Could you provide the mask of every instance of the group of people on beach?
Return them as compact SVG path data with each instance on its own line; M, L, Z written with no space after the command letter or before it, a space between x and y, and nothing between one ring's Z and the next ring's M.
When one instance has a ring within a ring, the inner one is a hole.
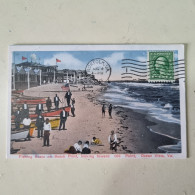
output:
M42 114L44 111L43 103L40 103L36 105L35 113L37 116L36 120L35 125L37 128L37 136L38 138L43 137L44 139L43 146L49 146L49 137L51 129L51 123L49 122L49 118L44 119L44 117ZM30 127L32 122L29 116L29 107L26 101L22 106L22 110L21 111L19 106L14 114L15 116L14 120L15 124L15 130L19 130L20 129L20 125L23 124L24 128L24 129L28 129L29 133L27 137L28 140L31 140L30 131ZM64 98L67 100L67 106L62 108L64 109L60 112L60 119L59 132L61 129L65 130L65 123L69 114L70 110L72 114L72 117L75 117L75 99L73 98L71 99L72 94L69 89L66 93ZM59 110L59 102L62 102L56 93L54 100L55 110ZM46 105L48 113L49 112L51 112L52 102L49 96L46 101Z
M35 123L35 125L37 128L37 138L42 138L43 136L43 146L50 146L50 142L49 139L52 128L51 124L48 117L45 119L43 115L44 110L43 103L40 103L36 105L35 113L37 116ZM72 94L70 90L68 90L65 95L64 98L65 100L66 98L67 106L63 107L63 108L59 115L60 119L60 122L58 130L60 131L63 130L67 130L66 127L66 122L69 115L70 110L72 114L72 117L75 117L75 100L76 99L72 98ZM27 138L29 140L31 140L30 131L30 127L32 122L29 116L29 107L28 105L25 101L22 106L22 110L21 111L19 106L18 109L15 113L15 124L16 130L21 128L20 127L21 122L24 126L24 129L28 129L29 130L29 134ZM85 141L83 147L82 146L82 141L79 140L79 141L72 146L67 150L65 150L66 153L70 153L75 154L75 153L90 154L91 150L89 146L89 141ZM117 135L113 132L115 131L111 131L111 133L108 138L108 141L110 145L110 150L118 151L117 150L117 145L118 147L117 139ZM57 94L56 94L53 100L54 106L55 106L54 110L59 110L59 103L62 102ZM46 103L47 111L51 112L52 105L52 101L50 97L48 97L45 103ZM102 145L102 143L100 139L95 137L93 137L91 143L91 145ZM108 109L109 117L112 118L112 104L109 104ZM105 117L106 107L105 103L102 106L102 117Z
M89 141L86 141L83 146L82 148L82 142L80 139L79 141L74 144L74 145L69 147L69 149L65 150L64 153L75 154L79 153L84 154L89 154L91 153L91 149L89 147Z
M90 154L91 152L91 150L89 146L89 141L85 141L84 145L83 146L82 148L82 141L80 140L73 145L68 148L70 149L66 149L64 152L64 153L75 154L79 153L84 154ZM112 129L111 133L108 138L108 141L110 145L110 150L117 152L117 150L118 142L116 132L115 134L113 130ZM91 143L91 145L94 145L103 146L101 140L99 138L93 137Z

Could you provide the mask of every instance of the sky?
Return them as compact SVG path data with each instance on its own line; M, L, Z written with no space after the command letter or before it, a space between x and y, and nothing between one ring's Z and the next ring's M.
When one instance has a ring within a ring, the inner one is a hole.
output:
M110 80L121 80L121 73L125 73L125 69L120 67L124 66L122 64L122 59L132 59L140 61L147 61L147 51L143 50L135 51L123 51L119 50L121 51L58 51L21 51L13 52L13 62L16 64L22 63L22 56L28 59L29 62L33 61L39 63L43 65L56 65L56 58L62 61L57 63L57 65L59 70L65 69L84 70L88 63L92 60L96 58L100 58L105 60L111 67L112 71L110 78Z

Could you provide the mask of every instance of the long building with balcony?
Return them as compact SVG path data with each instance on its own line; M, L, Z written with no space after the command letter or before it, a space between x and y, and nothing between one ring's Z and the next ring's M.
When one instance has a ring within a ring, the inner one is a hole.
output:
M29 62L22 62L24 63L17 64L13 64L12 67L12 89L27 89L31 87L35 87L44 84L55 82L62 83L67 82L67 80L71 83L78 83L82 82L85 78L86 75L85 70L72 70L66 69L62 70L58 70L56 65L54 66L50 66L42 65L37 63Z

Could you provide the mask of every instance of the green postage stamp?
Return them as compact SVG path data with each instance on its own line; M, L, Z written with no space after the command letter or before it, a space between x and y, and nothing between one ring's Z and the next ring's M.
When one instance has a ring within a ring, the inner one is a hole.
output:
M162 51L164 52L155 51L149 52L151 51L148 52L149 60L148 65L149 73L149 77L151 82L154 81L158 82L159 81L174 81L174 71L173 60L174 56L173 51Z

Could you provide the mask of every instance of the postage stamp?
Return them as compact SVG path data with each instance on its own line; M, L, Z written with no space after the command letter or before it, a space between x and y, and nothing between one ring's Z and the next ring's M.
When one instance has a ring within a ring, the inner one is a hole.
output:
M163 81L161 80L168 81L174 81L174 68L173 64L174 56L173 51L160 52L156 51L157 52L150 52L149 50L149 68L150 80L153 81Z
M7 157L23 159L27 158L34 159L42 158L69 159L80 159L84 158L91 159L118 159L125 158L129 159L172 158L186 158L186 138L185 71L184 46L180 45L55 45L18 45L9 47L9 99L7 139Z

